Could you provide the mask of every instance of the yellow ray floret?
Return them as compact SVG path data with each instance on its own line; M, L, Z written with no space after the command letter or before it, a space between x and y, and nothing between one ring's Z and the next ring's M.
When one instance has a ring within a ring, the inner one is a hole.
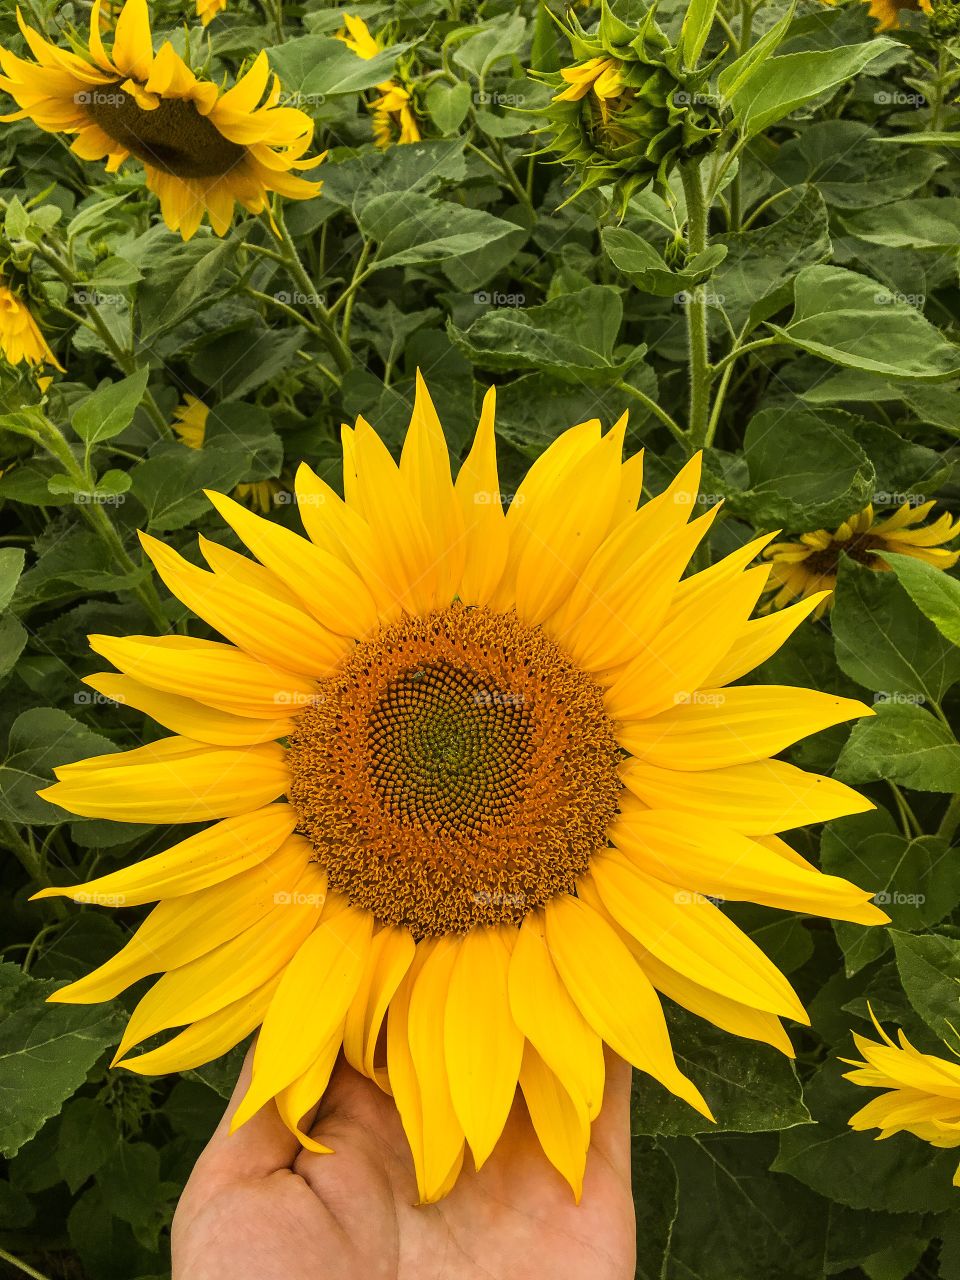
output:
M86 883L41 891L106 906L158 903L118 956L54 995L63 1003L108 999L148 975L161 975L135 1008L117 1060L143 1074L196 1066L261 1027L251 1079L233 1125L270 1105L310 1151L326 1151L306 1123L342 1048L348 1064L393 1098L409 1143L421 1201L434 1201L450 1191L466 1159L479 1168L495 1149L519 1091L545 1154L579 1197L591 1132L603 1100L605 1045L710 1119L712 1098L675 1061L661 995L728 1031L793 1053L782 1019L807 1020L795 991L764 952L724 911L727 899L868 925L886 920L864 889L821 872L782 841L779 833L871 807L856 791L772 757L806 735L868 713L863 704L810 690L729 684L776 649L809 612L809 601L769 618L752 617L768 571L751 563L770 539L761 538L697 574L686 567L715 517L696 513L700 459L691 459L664 492L640 506L642 459L622 457L626 423L583 422L562 433L530 469L506 511L500 495L491 389L465 462L454 468L434 405L421 379L399 461L364 419L344 431L344 497L304 465L295 483L306 539L215 493L209 498L252 558L202 538L203 570L155 538L143 542L165 584L221 636L91 636L92 648L119 670L88 677L94 689L165 726L171 737L63 767L43 796L77 815L143 822L211 822L167 851Z
M146 0L126 0L116 24L110 51L102 41L99 0L93 0L88 45L80 52L65 52L31 29L17 12L21 30L32 55L32 61L0 47L0 88L14 99L18 109L0 120L30 119L44 131L72 136L71 150L84 161L105 160L111 173L131 156L143 164L147 186L158 196L165 223L188 240L206 216L216 235L226 235L237 203L254 214L265 210L272 191L295 200L316 196L320 187L296 175L320 163L322 157L304 158L313 138L313 121L298 108L280 105L281 89L263 51L234 86L226 90L196 76L167 41L155 55ZM220 6L213 0L209 16Z

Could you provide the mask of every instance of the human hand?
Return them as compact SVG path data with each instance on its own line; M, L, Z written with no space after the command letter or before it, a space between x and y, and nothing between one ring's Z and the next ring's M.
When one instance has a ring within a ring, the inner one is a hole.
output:
M498 1146L479 1173L471 1170L469 1156L453 1191L438 1203L418 1206L413 1166L394 1101L340 1060L309 1133L336 1153L324 1156L304 1151L283 1125L271 1103L231 1136L228 1123L250 1081L249 1055L223 1120L199 1159L183 1193L173 1222L173 1280L492 1280L517 1276L536 1280L632 1280L635 1263L635 1221L630 1179L629 1066L608 1052L605 1101L594 1123L581 1203L576 1206L569 1187L546 1160L519 1097Z

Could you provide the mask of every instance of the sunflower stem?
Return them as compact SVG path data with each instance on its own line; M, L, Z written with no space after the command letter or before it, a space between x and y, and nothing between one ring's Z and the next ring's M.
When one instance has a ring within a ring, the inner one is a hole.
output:
M689 292L686 309L689 367L689 397L688 446L692 454L706 445L713 371L709 361L706 294L703 284L698 284ZM704 252L707 246L709 209L705 198L700 161L683 164L680 169L687 209L687 261Z
M34 1268L20 1259L0 1248L0 1259L8 1263L19 1270L22 1274L34 1280L49 1280L49 1277Z
M352 358L349 349L337 333L331 321L329 313L301 259L299 253L286 225L282 208L278 202L273 220L268 219L267 224L275 238L291 278L302 291L304 300L320 338L335 361L341 372L345 373L351 368Z
M680 443L686 445L687 439L685 432L667 412L654 400L640 389L622 380L616 384L617 388L639 402L663 424Z
M960 826L960 794L953 796L938 827L936 835L950 843Z
M742 170L739 164L731 182L728 224L730 232L740 232L742 225ZM738 56L744 54L750 47L752 36L752 25L754 12L751 0L742 0L740 8L740 31L737 46Z

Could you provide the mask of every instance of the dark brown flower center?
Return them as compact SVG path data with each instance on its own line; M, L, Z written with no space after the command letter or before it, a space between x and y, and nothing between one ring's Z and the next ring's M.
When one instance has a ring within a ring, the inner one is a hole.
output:
M845 554L858 563L877 569L877 557L871 553L883 548L885 544L883 539L866 532L852 538L845 542L832 541L828 547L811 553L804 562L804 568L816 578L835 579L838 573L841 553Z
M424 618L404 621L359 644L338 675L322 684L316 701L299 715L287 752L292 779L289 797L331 883L382 921L407 926L419 937L466 930L476 925L515 922L559 893L572 891L617 813L619 752L598 685L574 667L540 630L523 625L514 615L454 606Z
M210 121L200 113L192 100L162 98L153 110L145 110L117 84L92 87L78 97L93 122L142 161L170 175L184 179L220 177L233 170L244 158L246 149L224 137Z

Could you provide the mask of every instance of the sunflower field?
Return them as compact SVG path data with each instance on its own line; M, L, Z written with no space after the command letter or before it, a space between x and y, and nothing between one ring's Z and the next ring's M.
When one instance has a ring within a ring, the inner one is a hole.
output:
M399 1198L428 1224L496 1174L522 1211L531 1174L513 1188L506 1133L528 1132L537 1179L603 1257L611 1229L595 1154L617 1057L631 1062L630 1137L638 1280L960 1280L960 594L960 287L960 0L414 0L341 6L318 0L6 0L0 6L0 1154L0 1275L48 1280L292 1280L333 1270L243 1269L170 1234L175 1208L257 1038L222 1144L269 1118L297 1156L338 1177L315 1106L366 1089L401 1142ZM571 1252L535 1275L622 1280L634 1271L629 1247L606 1269ZM526 1261L445 1271L427 1249L399 1277L530 1275ZM376 1235L360 1194L356 1235Z

